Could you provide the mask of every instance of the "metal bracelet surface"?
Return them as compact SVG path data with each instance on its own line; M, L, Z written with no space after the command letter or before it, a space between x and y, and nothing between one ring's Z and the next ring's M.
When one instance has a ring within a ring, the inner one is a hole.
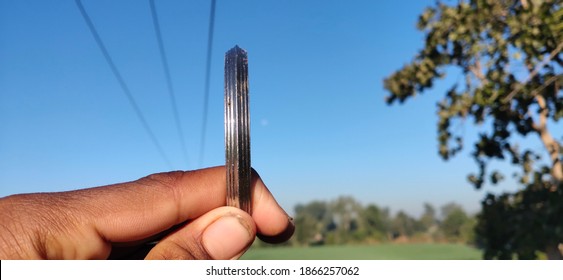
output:
M226 163L227 205L237 207L251 214L251 192L250 188L251 180L250 145L250 126L249 109L248 86L248 67L247 52L239 47L235 46L225 54L225 143Z

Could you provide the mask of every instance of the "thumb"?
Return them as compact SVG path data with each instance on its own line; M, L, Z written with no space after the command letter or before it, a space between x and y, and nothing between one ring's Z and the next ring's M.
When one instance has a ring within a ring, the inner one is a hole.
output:
M146 259L238 259L250 246L255 239L256 231L256 226L250 215L240 209L232 207L220 207L209 212L199 217L162 239L148 254Z

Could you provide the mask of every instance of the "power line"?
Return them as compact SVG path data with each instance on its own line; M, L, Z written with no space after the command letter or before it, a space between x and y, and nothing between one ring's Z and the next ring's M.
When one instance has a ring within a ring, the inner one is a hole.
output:
M169 94L173 110L173 113L179 138L180 138L181 146L185 161L186 161L186 166L189 164L187 151L185 141L183 130L181 124L176 100L169 68L167 58L166 51L165 51L161 32L155 5L153 0L149 0L150 3L151 13L158 43L160 55L166 79L167 87Z
M205 143L207 122L208 112L209 94L210 80L210 72L212 56L213 35L214 31L215 12L216 4L216 0L212 0L211 3L209 22L208 37L207 51L206 68L205 85L204 90L204 98L203 117L201 137L201 143L199 161L200 166L203 165L203 161L205 148Z
M172 166L169 160L157 139L155 135L151 129L135 100L128 87L117 68L112 59L88 14L84 8L80 0L74 0L81 14L94 38L106 61L109 65L115 77L120 85L130 104L133 108L135 112L143 127L149 136L151 140L156 147L159 153L170 169L172 169Z

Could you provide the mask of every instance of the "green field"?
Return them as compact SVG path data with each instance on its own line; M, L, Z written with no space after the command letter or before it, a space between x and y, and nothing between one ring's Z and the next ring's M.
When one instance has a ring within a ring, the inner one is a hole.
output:
M327 260L335 259L336 260L444 260L448 259L459 260L472 260L481 259L481 251L477 249L464 245L458 244L380 244L378 245L354 245L332 246L304 247L253 247L241 258L248 260L308 260L312 259Z

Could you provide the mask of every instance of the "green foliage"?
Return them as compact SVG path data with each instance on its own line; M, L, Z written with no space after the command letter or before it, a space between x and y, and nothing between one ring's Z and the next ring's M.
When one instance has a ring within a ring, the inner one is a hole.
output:
M515 175L521 184L539 186L546 194L534 203L530 200L508 199L514 197L530 197L537 194L528 187L514 195L508 194L486 199L482 207L489 207L479 216L480 224L488 225L478 232L483 243L490 257L507 258L517 253L518 257L534 257L536 251L545 251L549 257L561 258L561 252L554 251L563 240L559 235L544 233L553 231L550 227L561 228L563 220L555 216L563 201L540 201L557 194L563 181L563 150L557 136L552 137L548 124L555 124L563 115L563 97L561 93L563 59L561 55L563 47L563 13L561 0L528 1L488 0L463 0L452 6L439 2L436 6L426 9L420 16L417 27L426 34L425 47L417 53L413 61L385 79L384 85L390 94L386 99L389 104L404 102L415 95L433 87L437 79L443 77L448 69L458 68L465 77L465 81L451 86L441 101L437 104L439 155L446 160L457 154L464 146L463 137L451 128L457 123L465 124L468 119L477 125L490 124L490 131L480 134L471 154L478 166L478 173L468 175L468 181L478 189L488 182L495 185L506 177L498 171L490 171L486 169L491 160L509 160L513 164L519 166L521 171ZM545 149L529 150L520 150L515 134L522 136L534 135L542 141ZM502 249L496 248L502 238L513 238L531 224L536 225L537 230L527 232L525 241L506 243ZM500 216L514 224L506 228L494 224ZM547 152L550 160L550 166L540 166L541 154ZM544 242L550 244L550 249L533 240L541 237L550 238ZM535 203L543 203L545 210L538 211ZM531 217L540 219L532 222Z
M423 228L422 224L418 221L404 212L403 211L399 211L393 220L391 226L392 232L394 236L403 236L410 237L414 236L416 232L421 232Z
M340 197L330 202L316 201L296 206L295 217L296 230L293 245L307 245L311 246L368 243L378 243L398 240L403 241L423 242L442 241L447 240L457 242L469 242L468 238L474 238L467 231L473 232L474 224L467 224L471 219L466 215L464 210L459 205L451 203L441 208L445 218L441 221L437 217L433 206L427 203L424 205L425 211L419 220L402 211L398 211L394 217L390 217L389 209L380 207L374 204L369 204L364 207L352 197ZM458 219L461 212L462 218Z
M314 240L315 236L325 230L325 228L330 220L329 209L325 202L314 201L305 205L297 205L295 208L295 224L300 226L296 227L295 236L299 244L306 244L321 240Z
M553 191L543 185L541 180L537 179L523 190L513 194L505 194L497 196L489 194L483 202L483 208L476 229L481 244L485 248L484 257L488 259L536 259L541 251L546 252L549 258L558 258L557 246L563 239L563 224L561 220L563 216L563 188L559 187ZM541 176L541 172L534 175Z
M437 224L436 210L434 208L431 204L425 202L424 207L424 212L420 219L420 221L421 225L425 231L426 231L430 230L433 226Z
M464 241L466 243L472 245L476 245L476 233L475 229L477 225L478 220L474 215L473 217L469 217L461 227L460 230L460 239Z
M538 108L545 111L546 117L557 121L563 114L563 98L558 93L563 76L556 72L563 64L559 53L563 39L561 1L549 0L529 3L525 9L519 1L498 1L472 0L462 1L455 7L440 3L435 7L429 8L419 17L418 28L426 33L425 47L416 56L412 62L393 74L384 81L385 88L391 93L387 98L387 103L402 102L433 86L436 79L446 75L443 71L448 65L459 68L466 77L464 85L455 84L446 92L446 96L438 105L438 136L440 156L447 160L463 148L463 138L451 129L452 123L470 118L477 124L482 124L488 118L493 120L491 133L481 135L473 153L479 167L479 173L470 175L469 180L479 189L486 180L486 159L503 159L508 156L512 158L512 162L523 167L521 177L525 179L532 170L525 167L532 164L537 155L534 151L519 151L518 146L510 141L511 133L517 133L525 136L532 132L539 133L533 114ZM537 65L553 53L553 58L534 77L524 84L515 78L521 72L531 73ZM504 177L496 171L489 180L495 184ZM546 100L544 106L538 103L537 97ZM517 94L511 94L518 88Z
M345 244L354 241L361 240L365 235L365 229L359 227L362 226L359 221L363 210L362 207L353 197L342 196L330 203L331 223L332 227L329 226L328 230L332 231L332 235L334 236L333 242L326 244Z
M451 241L458 241L462 239L462 229L465 224L469 221L469 218L463 209L459 205L453 204L448 204L442 208L444 219L440 226L446 238Z
M366 207L363 211L361 217L364 224L364 229L366 232L367 238L371 239L375 241L386 241L387 237L386 233L390 230L389 211L386 209L382 209L375 205L371 204Z
M381 210L375 206L369 207L365 210L354 198L342 196L333 201L329 202L314 201L305 205L298 205L295 210L296 238L299 244L317 245L328 244L342 244L362 241L371 238L379 237L382 235L377 231L382 227L386 227L382 224L386 220L387 210Z

